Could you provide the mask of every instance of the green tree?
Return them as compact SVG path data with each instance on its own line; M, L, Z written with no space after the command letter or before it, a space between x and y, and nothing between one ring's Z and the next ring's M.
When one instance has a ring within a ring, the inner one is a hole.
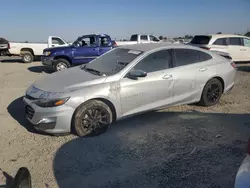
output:
M248 31L245 35L245 36L250 37L250 31Z

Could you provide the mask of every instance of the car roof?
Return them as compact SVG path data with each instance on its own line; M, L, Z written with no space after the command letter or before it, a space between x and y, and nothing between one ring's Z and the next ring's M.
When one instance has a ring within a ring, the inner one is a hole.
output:
M167 48L165 49L172 48L182 48L189 49L187 48L192 49L197 49L197 47L189 46L190 45L179 44L175 44L164 42L160 42L158 43L149 43L129 45L120 46L119 48L122 48L134 50L142 51L144 52L153 50L163 48Z
M207 34L205 35L194 35L197 36L210 36L216 38L221 38L236 37L248 37L246 36L241 35L229 34Z

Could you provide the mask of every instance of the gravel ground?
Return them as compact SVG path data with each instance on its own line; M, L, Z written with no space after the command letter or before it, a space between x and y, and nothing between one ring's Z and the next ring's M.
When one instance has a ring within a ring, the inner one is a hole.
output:
M24 94L25 89L34 81L47 74L39 62L28 64L19 63L17 59L9 58L0 62L0 115L1 119L0 130L0 168L11 176L15 175L18 167L25 166L31 170L33 187L63 187L153 187L184 188L233 187L234 178L238 168L246 153L247 140L250 135L250 93L250 64L238 64L237 83L235 87L230 93L223 96L220 103L214 107L204 108L191 105L179 106L156 112L152 112L124 120L116 123L105 133L97 137L79 138L73 135L58 137L44 135L36 133L28 124L24 118L22 102L20 97Z

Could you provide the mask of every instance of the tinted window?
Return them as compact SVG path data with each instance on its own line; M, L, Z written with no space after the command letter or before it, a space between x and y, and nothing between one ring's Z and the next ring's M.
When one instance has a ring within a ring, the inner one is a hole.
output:
M229 45L241 46L242 45L242 41L241 38L235 38L237 37L233 38L229 38Z
M171 55L169 50L163 50L151 54L146 57L137 64L135 65L134 69L138 70L142 70L149 73L152 72L154 72L162 70L169 68L169 66L171 63Z
M210 59L212 59L212 57L208 54L204 52L199 51L190 49L176 49L174 50L175 54L175 67L187 65L199 62L206 61Z
M227 45L226 38L221 38L219 39L218 39L212 44L217 45Z
M138 35L132 35L130 39L130 41L137 41L138 37Z
M147 35L141 35L140 39L143 40L148 40Z
M56 44L61 45L66 44L59 38L52 38L52 44Z
M244 38L244 46L250 47L250 39Z
M156 37L152 36L150 36L150 41L153 41L158 42L159 41Z
M195 44L208 44L211 38L211 36L204 36L198 35L200 36L196 35L198 36L194 36L194 38L192 39L190 43Z

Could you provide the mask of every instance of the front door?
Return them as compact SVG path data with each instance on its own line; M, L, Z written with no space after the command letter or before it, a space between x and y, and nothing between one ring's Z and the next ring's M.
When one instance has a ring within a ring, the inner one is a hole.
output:
M79 39L78 38L78 42L77 47L74 47L72 51L73 55L72 53L74 59L74 63L77 64L87 63L93 60L99 56L99 48L97 43L96 38L95 36L85 36Z
M142 70L147 72L147 76L139 78L135 80L125 77L120 80L120 93L122 110L123 116L124 116L156 108L171 104L173 96L173 89L174 81L172 75L171 76L172 56L170 50L162 50L153 53L147 56L139 62L132 68L135 70Z
M243 43L242 39L239 37L232 37L228 38L228 49L229 53L231 56L234 62L235 61L244 61L245 57L245 53L247 49L248 48L244 46Z

